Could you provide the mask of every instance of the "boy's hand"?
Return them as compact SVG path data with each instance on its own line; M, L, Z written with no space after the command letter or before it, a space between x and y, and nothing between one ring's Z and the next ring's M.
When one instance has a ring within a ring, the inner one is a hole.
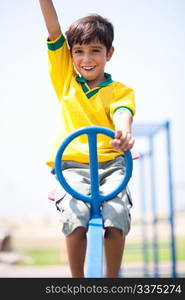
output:
M130 132L124 132L120 130L116 130L114 139L112 139L110 143L112 147L113 147L117 150L122 151L126 151L132 148L134 144L135 140L133 136L132 136Z

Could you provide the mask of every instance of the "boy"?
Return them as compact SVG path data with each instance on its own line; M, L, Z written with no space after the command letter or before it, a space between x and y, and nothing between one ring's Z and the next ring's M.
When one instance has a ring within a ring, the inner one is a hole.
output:
M112 43L114 35L112 25L108 20L96 15L91 15L74 22L66 32L67 42L61 31L60 26L52 0L40 0L41 8L49 35L47 44L51 79L60 104L61 118L53 150L47 164L53 168L56 153L63 139L75 130L81 127L94 125L107 127L115 130L115 138L110 141L110 138L102 135L98 137L97 149L99 164L100 188L102 193L107 194L117 186L123 176L124 168L124 160L123 151L131 149L134 143L134 139L131 132L132 120L135 112L134 95L133 90L118 82L113 81L110 74L104 72L105 65L112 57L114 50ZM84 277L84 265L86 249L86 234L89 215L89 204L73 198L60 188L56 202L57 207L60 212L62 227L62 231L65 235L69 261L72 277ZM125 237L128 233L130 228L130 210L132 203L127 188L122 193L102 205L102 213L105 231L104 240L106 263L106 277L118 277L125 243ZM82 193L89 194L88 147L86 135L75 139L68 147L63 156L63 167L65 176L72 186Z

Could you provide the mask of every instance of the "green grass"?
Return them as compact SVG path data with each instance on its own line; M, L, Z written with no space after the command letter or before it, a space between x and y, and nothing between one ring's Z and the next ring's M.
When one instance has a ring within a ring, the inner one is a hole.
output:
M28 261L26 261L22 264L27 265L56 265L61 264L60 250L58 249L27 249L23 251L21 251L25 256L29 258Z
M143 261L144 257L144 252L141 244L135 243L128 243L130 244L126 244L124 256L123 258L124 262L139 262ZM170 261L171 257L171 252L169 247L169 243L165 242L160 242L159 245L159 262L165 262ZM177 239L176 242L176 251L177 261L185 261L185 239ZM153 247L151 243L149 243L148 246L148 261L151 262L153 261Z
M32 264L33 265L53 265L62 264L66 263L66 258L63 258L60 252L60 249L27 249L29 250L20 251L24 254L31 259L29 261L24 263L24 265ZM126 262L138 263L143 261L143 251L141 245L142 244L134 243L127 243L126 246L123 259L125 263ZM170 260L170 250L167 243L165 242L160 242L159 257L159 261L162 262L166 262ZM185 261L185 239L177 239L176 242L176 247L177 261ZM152 249L152 245L151 242L148 246L148 261L151 262L153 261Z

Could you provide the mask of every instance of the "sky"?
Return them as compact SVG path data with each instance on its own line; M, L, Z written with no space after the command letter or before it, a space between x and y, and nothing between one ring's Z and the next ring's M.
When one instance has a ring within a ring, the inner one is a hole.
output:
M13 1L0 0L1 41L0 56L0 80L1 98L0 102L1 158L1 183L0 187L1 197L0 216L30 216L51 215L55 214L54 204L47 200L47 194L52 186L52 182L49 168L45 165L53 139L59 113L57 99L50 81L47 62L47 52L46 43L47 33L37 0L27 1L23 0ZM106 71L112 74L113 79L122 82L135 90L137 112L133 124L148 123L162 123L169 119L171 125L172 155L172 163L175 205L178 210L185 209L185 158L183 151L185 144L184 123L185 99L185 1L181 0L117 0L112 3L104 0L96 0L89 2L81 0L80 5L75 1L66 1L54 0L63 33L73 21L88 14L97 13L107 18L113 23L115 30L115 38L114 42L115 52L111 61L107 63ZM159 184L158 193L161 198L159 202L164 204L163 198L166 193L166 171L161 163L165 163L164 138L161 133L156 142L156 171ZM133 190L134 210L139 210L141 205L137 186L141 176L138 170L138 162L134 163L135 170L131 185ZM136 147L139 151L147 148L147 142L136 138ZM166 209L165 204L161 209Z

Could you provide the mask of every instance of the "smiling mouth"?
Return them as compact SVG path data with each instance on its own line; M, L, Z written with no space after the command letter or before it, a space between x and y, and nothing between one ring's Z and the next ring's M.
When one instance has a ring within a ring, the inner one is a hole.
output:
M95 69L95 66L84 67L83 65L82 69L86 71L91 71Z

